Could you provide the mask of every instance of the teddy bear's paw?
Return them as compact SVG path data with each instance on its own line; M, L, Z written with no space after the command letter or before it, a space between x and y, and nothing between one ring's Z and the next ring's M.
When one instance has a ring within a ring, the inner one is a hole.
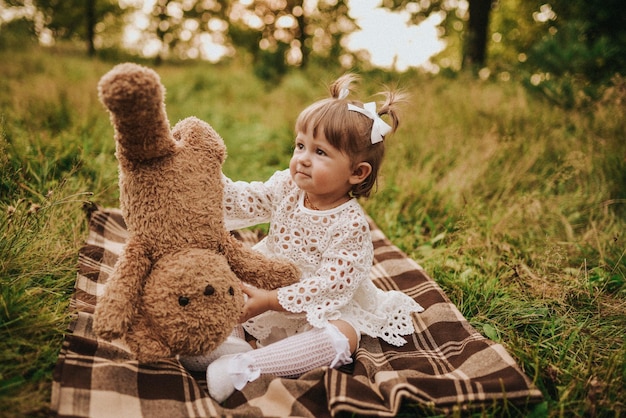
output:
M117 330L111 329L101 326L97 326L94 322L94 333L100 338L107 341L111 341L122 337L124 333Z
M274 287L281 287L290 285L299 281L301 277L301 272L297 267L290 263L286 262L282 263L277 261L277 265L274 268L274 273L271 280L276 281L273 283Z
M109 341L123 337L125 333L128 328L128 324L118 321L117 318L110 318L106 319L101 316L96 314L94 318L93 326L93 330L96 335L100 338Z
M107 108L115 114L123 112L130 113L137 108L148 108L157 107L161 103L164 96L163 89L158 75L151 69L132 63L123 63L116 66L101 78L98 85L98 90L100 99Z
M94 333L99 337L108 341L123 337L125 335L131 324L132 312L126 312L125 306L117 306L113 300L103 299L98 305L94 314L93 329Z
M232 239L227 242L229 244L224 247L231 267L235 273L242 281L262 289L273 289L289 285L298 282L301 277L300 270L292 263L283 259L269 259L259 252L245 246L240 242Z

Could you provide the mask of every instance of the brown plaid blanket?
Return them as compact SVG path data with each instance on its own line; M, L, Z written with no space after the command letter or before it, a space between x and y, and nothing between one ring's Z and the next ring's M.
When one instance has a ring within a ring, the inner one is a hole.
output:
M98 298L127 237L124 221L118 209L94 211L90 219L90 232L86 243L80 252L77 279L71 307L78 313L66 336L54 373L51 408L60 417L126 416L167 417L189 416L323 417L349 413L394 417L401 409L403 400L448 413L454 408L467 408L504 400L524 405L540 400L542 396L502 346L485 338L472 328L435 282L415 263L390 242L372 221L372 237L375 248L375 262L370 277L380 288L401 290L417 300L427 310L414 316L416 331L401 348L364 335L353 364L338 370L321 367L295 380L263 376L232 396L221 406L209 397L203 375L189 373L173 358L154 364L138 364L120 343L109 343L96 339L91 329L92 317ZM247 230L236 233L244 242L253 243L259 239L258 234Z

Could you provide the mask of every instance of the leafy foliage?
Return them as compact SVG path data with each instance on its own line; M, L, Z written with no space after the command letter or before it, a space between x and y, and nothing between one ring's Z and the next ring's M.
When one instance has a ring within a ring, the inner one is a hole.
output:
M626 70L626 34L623 28L623 23L626 18L626 12L619 1L562 1L558 0L553 2L557 19L549 24L550 30L528 50L528 60L523 66L528 72L526 84L530 90L541 93L551 101L563 107L585 106L601 97L610 80L617 74L623 74Z

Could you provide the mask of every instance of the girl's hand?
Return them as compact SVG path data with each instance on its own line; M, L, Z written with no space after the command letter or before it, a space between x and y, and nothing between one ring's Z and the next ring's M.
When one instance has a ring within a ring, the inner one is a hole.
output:
M241 323L245 322L251 318L267 311L275 309L279 305L277 297L277 290L269 291L242 284L242 290L244 294L248 296L243 308L243 311L239 321Z

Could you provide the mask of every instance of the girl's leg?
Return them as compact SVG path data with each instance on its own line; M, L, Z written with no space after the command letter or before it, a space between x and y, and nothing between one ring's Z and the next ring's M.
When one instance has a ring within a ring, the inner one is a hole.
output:
M207 370L207 382L210 394L216 401L221 402L230 396L236 389L240 390L250 381L257 379L262 374L269 374L277 376L290 378L299 376L318 367L327 366L335 368L352 363L350 338L346 337L335 325L329 324L325 328L312 330L297 334L261 348L244 353L224 356L211 364ZM350 327L352 334L356 336L355 331ZM343 324L348 324L342 321L337 321Z

